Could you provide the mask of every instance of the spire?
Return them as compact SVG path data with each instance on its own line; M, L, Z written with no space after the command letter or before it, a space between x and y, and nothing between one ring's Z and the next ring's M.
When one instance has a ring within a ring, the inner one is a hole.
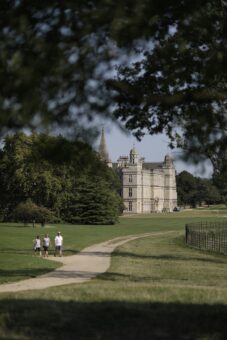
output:
M108 163L110 162L109 155L107 149L106 141L105 137L104 128L102 128L101 137L99 148L99 153L101 160Z

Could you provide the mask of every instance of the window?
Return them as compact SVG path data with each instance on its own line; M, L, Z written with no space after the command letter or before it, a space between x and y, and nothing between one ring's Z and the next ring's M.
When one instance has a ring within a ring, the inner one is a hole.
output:
M129 201L129 211L132 211L132 201Z
M132 197L132 188L130 186L129 191L129 197Z
M132 175L129 175L129 182L133 183L132 182L133 180L132 179Z

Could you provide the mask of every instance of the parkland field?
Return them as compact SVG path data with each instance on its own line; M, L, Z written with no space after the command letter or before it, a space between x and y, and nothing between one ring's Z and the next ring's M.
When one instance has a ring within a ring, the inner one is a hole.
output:
M57 268L60 264L33 256L32 242L36 235L44 236L48 232L52 241L50 252L53 252L53 241L58 229L62 232L64 239L64 256L76 254L85 247L121 236L150 233L151 236L131 241L116 249L112 255L111 264L107 272L86 283L68 285L40 290L5 293L0 293L0 339L103 339L107 340L118 339L143 340L152 339L187 339L210 340L227 338L227 256L193 249L185 245L184 232L185 224L201 221L227 220L227 209L218 207L211 209L199 209L168 214L155 214L140 216L122 217L117 225L108 226L48 225L43 228L37 225L35 228L18 224L0 224L0 284L17 281L37 276Z

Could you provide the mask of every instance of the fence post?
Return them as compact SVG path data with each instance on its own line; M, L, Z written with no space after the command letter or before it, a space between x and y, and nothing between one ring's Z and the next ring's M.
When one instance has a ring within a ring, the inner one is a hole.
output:
M186 223L185 228L185 241L187 245L188 243L188 231L189 233L188 229L188 225Z

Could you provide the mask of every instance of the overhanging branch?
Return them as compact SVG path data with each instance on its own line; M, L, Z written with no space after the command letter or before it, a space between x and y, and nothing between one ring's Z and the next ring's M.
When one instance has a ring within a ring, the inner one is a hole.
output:
M132 85L127 82L122 81L108 80L107 84L108 88L110 88L114 90L118 93L116 97L122 102L123 100L130 101L130 99L134 100L139 103L144 102L149 105L158 105L158 104L170 106L174 106L192 102L199 103L205 103L215 101L223 101L227 100L227 89L202 88L204 89L189 89L167 94L159 94L145 93L140 90L137 86Z

